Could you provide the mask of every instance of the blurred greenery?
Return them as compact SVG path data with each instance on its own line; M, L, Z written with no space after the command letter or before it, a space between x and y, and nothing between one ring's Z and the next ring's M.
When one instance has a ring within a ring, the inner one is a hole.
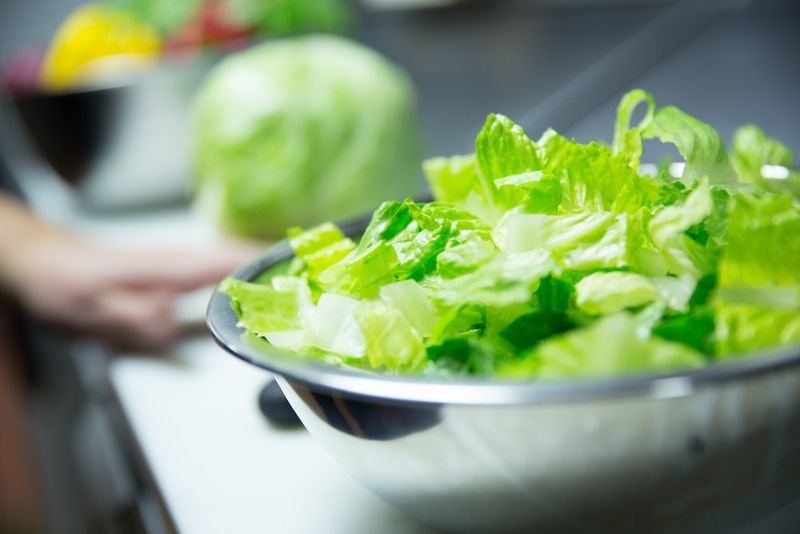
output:
M351 26L354 18L351 6L347 0L222 0L217 2L227 22L249 28L265 34L288 34L309 31L344 32ZM192 20L195 15L204 5L215 3L201 0L108 0L111 5L129 12L158 29L163 35L170 35Z

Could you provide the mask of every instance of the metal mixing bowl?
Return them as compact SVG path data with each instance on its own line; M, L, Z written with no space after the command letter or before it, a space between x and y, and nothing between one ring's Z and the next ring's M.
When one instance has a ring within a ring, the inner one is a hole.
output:
M36 156L42 159L64 180L74 186L79 199L88 207L99 209L134 208L188 199L191 168L190 145L191 136L190 105L194 93L213 61L210 57L182 63L164 63L148 72L109 80L93 86L57 92L25 92L0 96L0 103L7 114L4 126L6 142L0 148L14 176L25 177L26 154L15 145L19 136L28 140Z
M282 389L310 433L359 480L380 497L416 519L443 530L462 532L586 532L729 531L768 515L800 496L800 350L774 352L680 373L546 383L501 381L487 378L440 380L388 376L331 367L246 340L225 294L215 293L209 304L207 322L216 341L232 355L276 374ZM234 274L248 281L293 255L285 241L269 249L265 255ZM349 236L358 235L367 224L364 220L345 229Z

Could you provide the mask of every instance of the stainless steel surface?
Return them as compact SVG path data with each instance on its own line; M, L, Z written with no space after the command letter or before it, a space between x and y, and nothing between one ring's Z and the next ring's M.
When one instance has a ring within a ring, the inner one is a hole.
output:
M773 512L800 495L800 352L792 350L743 359L691 372L549 383L511 382L480 378L439 381L410 377L393 377L326 366L244 340L225 296L217 292L209 303L208 324L218 344L236 356L279 375L279 383L306 427L350 472L383 499L423 522L449 531L652 531L713 531L745 525ZM283 242L235 274L249 280L292 254ZM364 220L345 229L356 236L364 226Z
M284 391L307 428L353 475L383 499L421 521L451 532L581 532L726 531L770 514L800 494L800 413L800 373L784 371L736 382L710 385L678 398L660 399L651 395L624 395L610 399L548 405L534 403L500 406L441 404L402 405L385 399L355 400L346 393L317 392L313 385L280 379Z

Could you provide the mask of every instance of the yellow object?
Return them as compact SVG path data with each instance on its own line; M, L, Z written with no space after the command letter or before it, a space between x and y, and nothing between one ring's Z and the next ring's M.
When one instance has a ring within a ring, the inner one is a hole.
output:
M95 4L88 4L77 9L64 21L54 37L43 62L41 74L42 85L47 89L58 90L81 84L97 78L98 72L108 75L109 68L96 69L92 65L100 60L108 66L110 60L122 69L132 64L141 65L154 63L159 57L162 45L160 37L156 31L130 14L106 6ZM119 56L124 61L114 62L112 56Z

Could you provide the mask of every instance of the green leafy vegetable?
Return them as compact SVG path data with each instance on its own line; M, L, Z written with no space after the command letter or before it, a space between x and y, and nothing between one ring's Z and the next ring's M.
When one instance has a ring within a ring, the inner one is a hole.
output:
M251 237L271 237L283 234L288 226L315 224L321 220L353 216L389 198L400 199L419 190L422 184L418 170L420 135L415 116L414 93L406 75L378 54L354 42L334 36L317 35L270 41L227 57L209 74L194 101L195 162L199 203L227 231Z
M729 184L736 183L737 177L729 161L725 144L720 135L709 125L672 106L667 106L656 111L652 119L642 132L644 139L657 138L663 142L674 144L687 164L681 179L686 183L706 177L716 184Z
M776 139L768 138L758 126L749 123L737 129L733 136L731 161L740 178L744 182L756 185L764 185L762 170L763 165L777 165L791 168L793 161L793 152L785 145Z
M436 202L383 202L356 245L330 224L289 232L297 256L287 274L276 274L262 286L232 281L224 287L245 328L273 343L316 358L388 372L443 376L482 375L545 380L692 369L716 361L800 342L800 209L795 198L752 174L764 164L788 164L791 156L783 146L749 126L736 135L733 167L719 135L711 127L673 107L657 108L651 94L637 89L621 99L612 147L598 143L580 144L548 129L536 142L506 116L490 115L477 138L474 154L427 160L424 165ZM682 182L661 171L654 176L639 173L644 138L676 144L687 163ZM646 103L643 119L631 126L634 111Z
M532 352L498 370L501 376L517 377L534 376L544 379L611 376L639 371L667 371L700 367L705 363L702 355L693 349L681 344L655 338L641 339L637 334L636 323L630 315L624 313L605 317L585 328L556 337L542 344Z

